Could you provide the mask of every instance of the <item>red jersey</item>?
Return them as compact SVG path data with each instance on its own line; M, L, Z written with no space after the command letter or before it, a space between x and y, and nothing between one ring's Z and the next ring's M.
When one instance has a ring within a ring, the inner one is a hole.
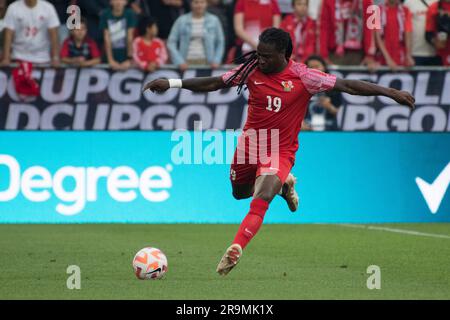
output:
M280 26L280 28L284 30L290 34L292 40L293 46L293 53L292 57L295 61L300 62L305 62L305 60L316 52L316 24L314 20L308 17L301 20L297 18L294 14L290 14L284 18Z
M244 19L244 30L251 36L256 39L258 38L259 34L266 29L273 26L273 15L281 15L280 9L276 0L238 0L236 4L234 13L243 13ZM242 44L242 40L237 39L237 44Z
M61 58L70 58L83 56L87 60L97 58L101 55L97 45L93 40L88 37L84 39L79 47L76 44L72 37L68 37L63 43L60 53Z
M384 39L384 43L387 51L396 64L401 65L405 65L406 59L406 52L405 33L412 32L413 28L412 21L412 16L410 10L406 7L402 5L391 6L389 5L381 6L382 35ZM383 56L379 59L382 64L387 64Z
M290 60L287 66L283 71L273 74L264 74L256 67L249 75L245 81L249 91L248 108L247 119L244 128L244 133L251 128L257 131L264 129L270 131L278 128L279 152L282 155L294 156L298 148L298 136L310 99L314 94L334 88L336 80L336 76L324 73L314 69L309 69L306 65ZM224 74L221 78L225 81L229 79L236 71L239 67ZM239 84L239 76L233 81L232 85L235 86ZM270 139L270 133L267 138Z
M374 35L372 30L368 26L366 22L370 16L369 6L373 5L373 0L323 0L319 21L319 52L322 57L328 58L330 51L339 54L343 54L348 50L363 50L366 56L374 56L376 51Z
M146 69L149 63L153 62L160 66L166 63L168 58L167 51L164 43L160 38L154 38L149 44L145 39L141 37L136 37L133 42L133 57L134 61L138 64L141 69Z
M430 6L427 12L426 23L426 32L437 32L437 27L436 22L437 16L439 12L439 3L441 3L443 11L450 13L450 2L437 2L430 5ZM447 43L445 48L437 50L437 54L441 57L443 65L450 66L450 34L447 37Z

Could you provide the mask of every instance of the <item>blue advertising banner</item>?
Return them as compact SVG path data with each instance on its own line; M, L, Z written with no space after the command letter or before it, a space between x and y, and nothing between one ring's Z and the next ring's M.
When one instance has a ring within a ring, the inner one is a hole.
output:
M11 132L0 133L0 223L239 223L248 211L250 200L236 200L232 197L228 164L233 152L233 144L226 142L235 140L237 133L218 131L194 132L190 131L62 132ZM299 212L291 213L280 196L273 201L266 216L266 223L361 223L394 222L450 222L450 195L447 191L450 181L450 133L323 133L305 132L300 134L300 147L292 173L298 177L297 189L300 197ZM180 150L188 145L190 149Z
M193 120L201 120L205 129L215 128L221 130L242 128L246 119L248 91L244 90L243 94L238 95L235 88L231 88L212 92L194 92L174 88L162 94L149 92L141 93L144 84L157 78L180 78L184 79L196 77L219 76L230 70L232 65L217 70L205 69L191 69L181 72L175 69L165 68L149 73L136 69L130 69L126 71L114 71L103 67L83 68L34 68L33 77L40 86L39 97L21 97L16 94L11 68L0 68L0 131L29 130L57 131L62 130L126 131L131 130L153 131L157 130L170 131L178 129L194 129ZM416 108L412 111L406 106L399 105L391 99L383 96L359 96L329 92L314 96L309 104L306 121L313 131L351 131L410 132L450 132L450 78L450 69L435 67L417 67L404 72L391 72L386 68L370 74L364 67L340 67L330 71L343 79L368 81L380 85L408 91L414 96ZM320 97L328 97L338 113L331 112L322 105Z

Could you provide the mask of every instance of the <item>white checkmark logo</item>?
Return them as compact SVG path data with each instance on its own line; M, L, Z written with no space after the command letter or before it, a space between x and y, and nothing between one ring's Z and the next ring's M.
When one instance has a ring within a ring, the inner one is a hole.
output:
M441 203L444 197L448 187L450 183L450 161L447 165L439 175L432 183L428 183L421 178L417 176L415 180L429 208L432 214L435 214L438 210Z
M264 82L262 82L254 81L254 84L257 85L264 84Z

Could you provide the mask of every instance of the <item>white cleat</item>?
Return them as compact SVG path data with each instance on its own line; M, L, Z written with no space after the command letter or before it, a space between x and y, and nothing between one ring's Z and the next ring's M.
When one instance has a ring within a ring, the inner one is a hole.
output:
M286 201L291 212L295 212L298 209L299 199L297 192L295 190L295 185L297 180L290 172L282 188L282 195L281 195Z
M242 250L241 246L238 244L232 244L226 251L219 263L216 270L220 275L226 275L236 266L239 261L243 251Z

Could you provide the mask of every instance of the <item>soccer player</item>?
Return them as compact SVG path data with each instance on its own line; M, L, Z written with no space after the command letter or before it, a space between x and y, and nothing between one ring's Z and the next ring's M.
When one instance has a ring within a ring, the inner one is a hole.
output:
M340 79L333 75L310 69L306 65L290 60L292 52L292 43L289 34L281 29L269 28L260 35L257 50L245 55L246 60L243 64L221 76L215 77L201 77L189 79L157 79L145 84L143 91L148 89L154 92L163 92L173 87L205 92L238 86L238 94L245 84L249 90L248 117L238 144L231 168L230 175L234 198L239 199L253 197L249 211L239 228L232 244L226 251L218 265L217 272L225 276L238 262L242 255L242 251L259 230L270 202L278 193L286 199L290 210L295 211L298 205L298 198L294 189L295 179L290 173L298 146L298 134L311 96L317 93L334 89L354 95L363 95L368 96L379 95L389 97L399 103L414 108L414 98L407 92L385 87L362 81ZM248 133L256 132L261 138L265 130L272 131L277 135L266 134L266 139L260 139L271 151L268 159L261 159L259 152L256 163L248 163L254 153L245 149L246 141L250 138ZM273 139L276 144L275 152L271 145Z

